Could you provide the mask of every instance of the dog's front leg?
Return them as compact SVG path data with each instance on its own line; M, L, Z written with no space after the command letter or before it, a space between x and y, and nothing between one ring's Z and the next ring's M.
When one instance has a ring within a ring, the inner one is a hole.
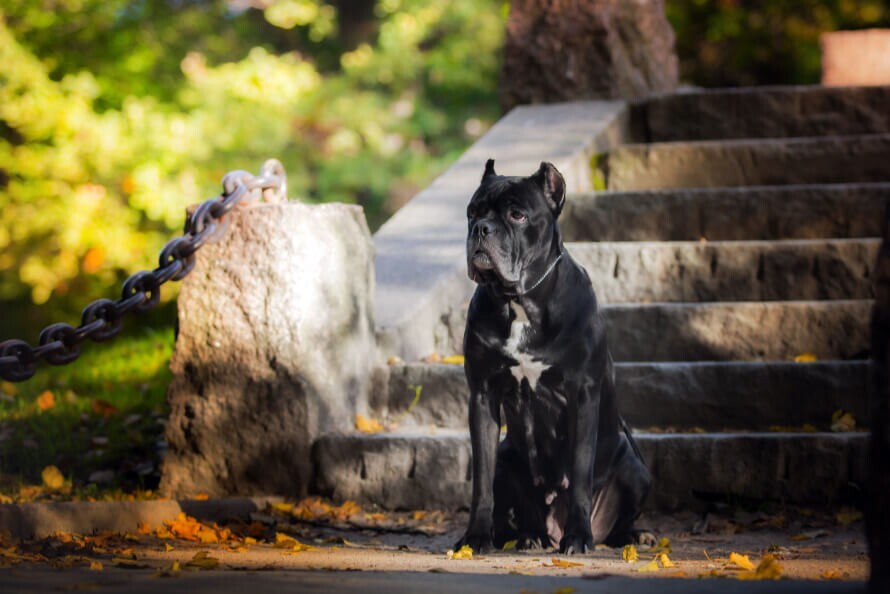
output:
M569 510L565 526L564 535L560 543L560 552L565 554L582 553L593 550L594 546L590 522L593 497L594 460L598 437L598 419L601 385L592 383L584 386L577 391L577 397L569 402L569 451L571 458L569 462Z
M500 405L486 390L472 392L469 407L469 420L472 450L472 470L473 478L471 507L469 523L466 533L454 547L458 549L465 544L470 545L475 553L493 550L493 517L494 503L493 486L495 471L497 446L500 427Z

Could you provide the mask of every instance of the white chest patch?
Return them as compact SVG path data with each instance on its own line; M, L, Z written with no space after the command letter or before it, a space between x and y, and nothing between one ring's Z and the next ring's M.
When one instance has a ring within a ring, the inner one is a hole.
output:
M510 328L510 334L504 348L506 354L519 363L511 367L511 373L520 384L523 378L527 380L531 389L535 390L538 380L543 372L549 369L550 365L534 359L532 355L522 350L525 335L529 327L529 322L526 312L522 306L512 300L509 305L514 312L515 316Z

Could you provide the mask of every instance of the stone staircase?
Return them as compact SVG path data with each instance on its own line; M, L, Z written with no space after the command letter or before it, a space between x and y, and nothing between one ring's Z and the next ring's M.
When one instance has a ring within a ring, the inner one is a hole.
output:
M570 194L561 222L569 251L588 270L601 304L616 368L619 408L634 430L655 480L648 506L663 510L700 508L715 500L770 500L807 504L856 500L865 475L868 327L873 291L870 278L878 247L881 223L890 192L890 89L827 89L816 87L721 90L663 96L631 108L624 142L592 156L590 174L599 191ZM331 434L318 440L314 452L318 490L339 499L356 499L389 508L467 507L471 484L466 385L460 366L411 362L381 369L370 405L372 415L399 427L392 431L373 434ZM459 352L466 304L464 299L441 310L440 350ZM853 431L830 431L834 411L850 411L859 428ZM802 354L813 354L815 362L794 362Z

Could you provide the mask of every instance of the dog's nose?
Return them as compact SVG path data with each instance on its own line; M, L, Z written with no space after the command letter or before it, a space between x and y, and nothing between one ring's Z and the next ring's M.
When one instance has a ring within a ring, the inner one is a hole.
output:
M474 230L475 234L480 238L482 238L494 232L494 227L493 223L487 220L483 220L476 223Z

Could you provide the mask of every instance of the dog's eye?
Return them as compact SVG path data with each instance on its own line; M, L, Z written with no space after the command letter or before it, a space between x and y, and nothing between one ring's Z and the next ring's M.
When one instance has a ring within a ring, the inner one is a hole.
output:
M508 211L508 215L511 220L515 222L523 222L527 219L526 215L522 212L513 208Z

